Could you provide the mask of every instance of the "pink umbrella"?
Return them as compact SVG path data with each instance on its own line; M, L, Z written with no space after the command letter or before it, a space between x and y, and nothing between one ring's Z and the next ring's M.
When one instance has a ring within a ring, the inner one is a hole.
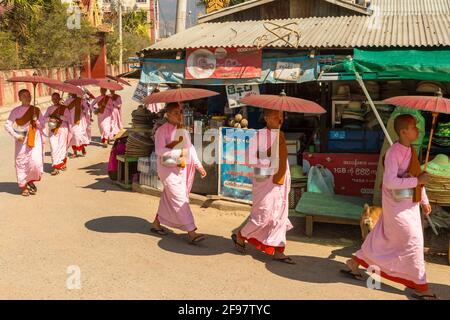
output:
M432 112L432 125L424 167L425 171L428 163L432 139L434 132L437 119L439 113L443 113L450 114L450 99L444 98L442 92L439 90L436 94L436 96L400 96L394 97L384 100L385 103L419 110Z
M61 83L51 83L45 84L48 86L53 89L68 93L75 94L80 97L84 96L83 95L83 90L71 84L67 83Z
M191 88L176 88L178 89L173 89L160 92L154 93L147 97L142 101L146 104L161 103L166 103L187 101L199 99L217 95L219 95L219 93L212 91L203 89Z
M109 75L106 76L106 77L115 81L119 83L125 84L126 85L131 86L131 84L129 82L118 77L113 76Z
M78 79L70 79L65 81L65 83L68 83L76 86L80 86L97 85L99 82L99 80L90 78L80 78Z
M240 100L240 103L253 106L262 108L289 112L304 113L308 113L321 114L326 113L326 110L316 103L312 101L293 97L286 96L284 90L278 95L248 95Z
M125 88L119 84L113 81L107 80L100 80L96 85L100 87L101 88L116 91L122 90Z
M34 101L33 104L36 105L36 87L38 83L49 84L56 84L61 83L60 81L53 79L41 76L38 76L37 73L34 73L33 76L21 76L13 77L8 79L9 82L21 82L32 83L34 91L33 94Z

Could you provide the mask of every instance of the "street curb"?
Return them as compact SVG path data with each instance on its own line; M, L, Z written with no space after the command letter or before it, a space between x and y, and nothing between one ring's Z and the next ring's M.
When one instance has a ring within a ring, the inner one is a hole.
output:
M221 211L250 211L252 206L223 200L217 200L213 201L209 198L205 196L200 195L191 193L189 196L190 200L190 204L198 205L198 206L206 208L210 207L217 209ZM136 183L132 183L132 191L153 196L160 198L162 191L160 190Z

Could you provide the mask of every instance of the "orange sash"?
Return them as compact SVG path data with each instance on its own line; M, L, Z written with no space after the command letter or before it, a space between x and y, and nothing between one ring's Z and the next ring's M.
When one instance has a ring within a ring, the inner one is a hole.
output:
M273 177L273 183L278 185L282 185L285 183L285 179L287 168L288 153L287 148L285 137L283 132L280 131L279 136L279 168L277 172ZM269 148L267 152L268 156L271 157L271 148Z
M21 118L16 119L15 121L17 125L22 126L29 122L29 125L27 143L28 147L33 148L35 144L35 138L36 132L37 130L35 121L33 119L35 116L38 117L40 113L40 109L34 106L30 105L28 109Z
M62 116L63 115L66 108L68 108L64 105L61 105L61 103L50 116L50 118L56 118L60 120L60 116ZM51 130L54 135L55 133L55 136L58 132L58 130L61 125L61 121L59 121L57 127Z
M98 111L99 114L103 114L108 103L110 98L109 96L104 96L98 103L99 108Z
M81 117L82 106L82 102L81 98L78 97L74 99L67 107L69 110L73 109L75 106L75 110L74 123L77 125L79 125Z
M414 148L414 147L411 146L411 160L408 168L408 172L411 176L416 177L418 177L422 172L419 160L416 152ZM414 202L416 203L422 201L421 192L423 186L419 185L417 186L416 186L414 190L413 201Z

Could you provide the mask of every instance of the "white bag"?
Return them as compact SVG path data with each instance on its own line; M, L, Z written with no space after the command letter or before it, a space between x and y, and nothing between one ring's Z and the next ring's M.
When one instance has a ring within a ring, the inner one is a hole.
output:
M308 174L308 178L307 191L309 192L322 193L330 195L334 195L334 176L330 170L320 165L316 165L311 167Z

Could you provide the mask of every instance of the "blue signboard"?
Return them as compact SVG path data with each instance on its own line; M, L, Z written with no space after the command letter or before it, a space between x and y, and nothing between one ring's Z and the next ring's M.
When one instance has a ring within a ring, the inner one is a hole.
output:
M253 169L244 163L248 163L249 155L249 140L256 134L257 130L249 129L220 128L220 152L219 175L219 195L223 197L242 202L251 203L252 199L252 185Z

